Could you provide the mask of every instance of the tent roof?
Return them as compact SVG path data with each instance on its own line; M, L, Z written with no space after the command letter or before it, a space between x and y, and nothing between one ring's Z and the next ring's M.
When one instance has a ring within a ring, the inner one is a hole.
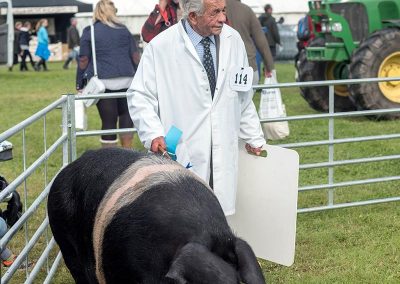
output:
M303 0L291 1L290 5L287 4L287 1L277 0L241 0L242 3L246 4L252 8L256 13L262 13L264 5L268 3L272 4L275 13L305 13L308 9L308 0ZM159 0L129 0L113 0L113 1L118 9L118 15L123 16L138 16L149 15L154 8L155 4L159 3ZM99 0L80 0L83 2L96 4Z
M91 4L87 4L76 0L34 0L36 1L28 0L12 0L12 4L14 8L38 7L47 7L68 6L77 6L79 12L92 12L92 6Z

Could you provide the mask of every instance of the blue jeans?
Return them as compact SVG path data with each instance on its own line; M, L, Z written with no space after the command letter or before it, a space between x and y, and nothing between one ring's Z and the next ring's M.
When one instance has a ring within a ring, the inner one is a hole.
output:
M4 219L0 217L0 239L5 235L8 230L8 227ZM0 254L0 259L5 260L9 259L11 257L12 253L8 248L5 248Z
M0 238L2 238L6 233L8 229L7 225L4 219L0 217Z

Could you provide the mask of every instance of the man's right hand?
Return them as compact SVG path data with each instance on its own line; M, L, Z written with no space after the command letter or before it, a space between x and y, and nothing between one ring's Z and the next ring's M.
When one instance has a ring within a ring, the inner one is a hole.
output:
M151 145L151 149L150 150L155 153L159 152L161 148L164 151L166 151L166 145L164 137L161 136L154 139L153 140Z

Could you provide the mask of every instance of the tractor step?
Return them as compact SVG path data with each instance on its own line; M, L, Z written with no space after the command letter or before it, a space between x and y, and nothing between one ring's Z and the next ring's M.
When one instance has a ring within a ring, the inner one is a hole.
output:
M307 59L311 61L334 61L339 62L346 61L348 60L348 56L344 43L341 43L335 42L333 43L326 43L324 47L307 47ZM358 46L360 42L354 42L355 45Z

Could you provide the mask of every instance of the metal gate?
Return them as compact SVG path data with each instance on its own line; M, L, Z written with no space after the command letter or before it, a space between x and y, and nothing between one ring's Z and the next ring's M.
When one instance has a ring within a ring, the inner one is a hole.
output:
M39 206L45 206L52 180L56 174L48 177L48 161L61 148L61 164L56 167L58 171L77 157L77 138L87 136L96 136L104 134L118 134L136 131L135 129L99 130L77 132L75 128L75 99L85 99L90 97L81 96L77 97L73 94L64 96L19 124L0 134L0 142L18 134L22 134L22 155L23 171L10 184L4 191L0 192L0 200L4 199L9 193L18 189L23 192L24 212L22 216L0 241L0 250L4 249L15 237L20 229L24 230L25 245L12 266L2 273L1 283L7 283L14 277L20 264L29 262L29 254L35 245L39 246L40 252L35 260L34 268L25 268L24 280L19 282L32 283L40 274L44 283L50 283L60 263L62 257L49 230L48 218L45 212L40 220L40 224L29 239L28 220L37 214ZM400 78L392 79L369 79L280 84L272 85L256 85L254 89L323 86L329 86L329 113L323 114L294 116L270 119L260 121L264 123L283 121L293 121L323 119L329 120L328 139L319 141L299 142L288 144L279 144L283 147L290 148L312 147L324 145L328 146L329 161L300 165L301 171L319 168L328 168L327 183L315 185L305 185L299 188L300 192L320 190L328 190L326 205L308 208L299 208L298 213L311 212L332 209L396 201L400 201L400 197L394 197L345 203L334 203L334 197L335 189L341 187L360 185L400 180L400 176L393 176L350 181L338 183L334 182L335 167L340 166L400 159L400 155L395 155L346 160L334 160L335 145L348 143L396 139L400 139L400 133L385 135L358 137L339 139L334 138L334 124L336 118L363 116L400 112L400 108L394 109L349 112L345 113L334 113L334 85L365 83L400 80ZM28 156L26 149L27 138L26 131L32 124L39 122L43 123L43 153L29 165L27 164ZM28 207L28 196L27 179L41 167L44 167L43 171L44 187L41 192ZM46 123L46 117L60 106L62 110L60 119L61 133L50 146L47 146L47 136L49 127ZM124 97L125 93L116 93L112 94L102 94L101 98L109 98ZM45 236L45 240L42 244L39 239Z

